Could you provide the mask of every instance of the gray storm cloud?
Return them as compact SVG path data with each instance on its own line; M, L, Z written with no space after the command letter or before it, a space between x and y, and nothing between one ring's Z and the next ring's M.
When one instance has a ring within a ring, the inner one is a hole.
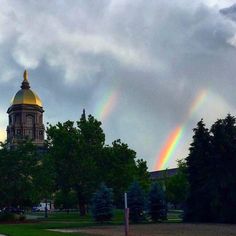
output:
M195 115L189 119L186 125L186 130L178 149L170 162L168 166L176 166L175 159L186 157L187 151L187 146L191 139L191 130L197 121L203 116L209 124L219 117L235 111L235 103L236 97L234 89L236 84L235 75L236 52L233 41L236 30L235 23L220 13L218 7L205 5L206 1L190 1L185 0L165 1L123 0L111 1L107 0L99 1L6 1L2 0L0 14L0 50L1 118L0 126L3 133L7 124L7 117L6 112L10 99L20 86L22 72L25 68L29 69L30 79L32 88L38 93L44 102L45 114L45 121L53 123L70 119L75 120L79 118L83 107L90 113L95 114L98 107L99 99L113 91L118 91L119 96L113 109L103 124L108 143L115 139L120 138L138 152L138 157L147 160L150 171L154 168L156 157L169 133L173 129L184 120L191 104L198 92L205 89L213 95L206 98L205 102Z

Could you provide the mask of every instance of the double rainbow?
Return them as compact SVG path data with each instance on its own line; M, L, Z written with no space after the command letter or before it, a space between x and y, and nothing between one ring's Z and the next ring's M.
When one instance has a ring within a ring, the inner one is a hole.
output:
M97 119L103 122L107 119L112 112L117 102L118 98L118 90L112 89L114 90L110 90L109 93L103 95L103 96L99 102L98 103L95 110L95 115Z
M205 99L207 95L207 90L201 90L197 95L193 102L192 103L186 117L183 122L176 127L172 130L167 139L160 152L158 152L155 159L157 160L155 166L155 170L161 170L167 168L168 163L173 155L174 152L176 148L180 141L185 129L188 122L192 117L197 110L201 105Z

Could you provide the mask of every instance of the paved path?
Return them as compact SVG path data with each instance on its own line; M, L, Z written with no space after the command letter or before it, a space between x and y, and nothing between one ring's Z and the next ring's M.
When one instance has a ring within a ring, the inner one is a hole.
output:
M41 216L33 215L27 214L25 215L27 220L35 220L43 217ZM1 236L1 235L0 234L0 236Z
M130 227L130 231L129 236L188 236L223 236L221 235L228 236L236 236L236 225L211 224L187 224L179 223L173 224L167 223L169 224L154 224L132 225ZM124 226L100 226L98 227L94 227L75 229L56 229L51 231L54 231L68 233L85 233L89 235L93 235L114 236L124 236Z

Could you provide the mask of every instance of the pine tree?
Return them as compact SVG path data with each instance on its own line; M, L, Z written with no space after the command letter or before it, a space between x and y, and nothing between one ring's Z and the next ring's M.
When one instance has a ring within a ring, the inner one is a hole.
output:
M107 188L105 184L101 184L100 188L99 189L94 195L93 199L92 200L92 212L94 220L100 222L109 221L111 220L113 216L112 191L111 189Z
M159 220L159 219L163 219L166 218L166 207L164 193L161 187L158 183L153 183L150 190L148 198L148 202L149 214L152 220L153 221L155 222Z
M128 206L130 213L130 217L131 221L136 223L141 221L143 218L143 213L145 202L145 198L143 190L138 182L134 181L130 187L128 193Z
M235 156L236 152L236 118L228 114L225 119L219 119L213 124L209 133L202 121L199 122L197 127L194 131L193 142L190 148L190 155L186 158L187 168L187 173L189 184L189 195L186 202L185 219L191 221L204 222L208 221L224 223L236 223L236 214L235 210L236 206L236 174L235 170L236 164L236 160Z
M205 125L202 119L193 131L194 131L193 141L190 146L190 151L189 155L186 159L187 169L187 174L189 185L189 194L186 202L185 217L184 217L186 221L211 221L211 192L209 192L209 185L211 160L210 152L211 148L210 143L211 138L208 130Z
M234 209L236 208L236 191L235 187L236 183L236 172L235 174L236 160L235 156L236 150L236 124L235 117L228 115L225 119L216 121L212 126L211 131L213 136L212 141L212 178L214 186L214 197L212 200L214 221L225 223L236 223L236 214Z

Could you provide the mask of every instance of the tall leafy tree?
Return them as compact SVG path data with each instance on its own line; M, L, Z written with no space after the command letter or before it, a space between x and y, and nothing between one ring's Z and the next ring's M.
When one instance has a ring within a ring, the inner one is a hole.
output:
M55 171L54 166L52 160L47 153L37 153L38 156L40 160L38 164L38 170L36 174L35 183L37 187L38 193L41 201L43 201L47 204L49 200L51 200L56 189L55 182ZM45 207L45 218L49 217L48 216L48 209L49 208Z
M47 128L47 132L48 154L54 167L55 174L56 188L62 192L63 196L69 195L75 181L75 174L78 170L76 165L76 161L78 157L77 149L78 147L78 137L79 137L77 129L74 126L74 122L68 121L64 123L58 123L55 125L51 125ZM66 201L63 205L63 208L68 208Z
M137 167L136 174L136 179L140 184L145 191L147 192L149 189L151 184L150 173L148 171L147 162L142 159L138 159L136 162L136 169Z
M86 207L88 204L94 190L102 180L98 174L98 166L100 165L99 160L101 160L101 155L105 140L105 136L101 127L101 122L97 121L94 117L90 115L87 118L84 110L82 115L76 127L72 121L68 121L64 123L59 123L53 126L50 124L47 130L49 153L53 161L56 175L56 180L57 188L65 200L67 195L69 200L69 195L73 189L76 192L78 200L81 215L86 214ZM68 208L66 201L63 207Z
M78 138L78 157L76 163L77 168L77 172L75 174L76 177L74 185L75 190L77 193L79 201L80 212L83 216L86 212L86 206L91 198L94 191L102 181L102 176L99 175L99 169L102 165L102 151L104 146L105 140L105 135L101 127L101 122L97 121L91 114L87 118L84 110L80 120L77 122Z
M124 192L125 192L136 177L137 171L136 163L135 161L136 155L135 151L129 148L127 144L121 142L121 140L115 140L112 144L112 146L108 146L104 148L103 153L102 161L100 163L100 176L102 176L103 180L109 187L113 188L114 197L114 201L117 207L123 207L123 203L122 201Z
M31 142L25 141L20 143L13 149L8 149L7 144L3 144L0 150L0 171L1 175L0 182L0 202L1 206L14 207L20 206L22 207L31 206L36 203L40 201L43 194L41 190L38 186L38 181L39 183L41 177L37 174L42 170L42 161L37 153L35 146ZM44 186L46 189L47 187L45 184Z
M129 148L127 144L123 143L119 140L114 141L111 146L104 146L105 142L105 135L101 126L101 122L97 121L92 115L86 116L84 110L80 119L77 123L77 126L71 121L54 125L49 125L47 132L48 137L49 157L51 157L54 167L57 190L64 196L74 190L77 194L78 201L81 215L84 215L85 213L93 192L102 182L106 183L108 187L114 189L114 197L116 206L121 207L124 192L136 178L147 190L150 181L147 169L146 162L142 160L135 161L136 155L135 151Z
M177 206L181 206L182 207L187 197L189 185L187 177L187 172L186 174L187 169L186 168L186 164L184 160L180 160L182 161L178 161L178 169L177 174L166 179L166 195L167 201L175 206L175 209Z

